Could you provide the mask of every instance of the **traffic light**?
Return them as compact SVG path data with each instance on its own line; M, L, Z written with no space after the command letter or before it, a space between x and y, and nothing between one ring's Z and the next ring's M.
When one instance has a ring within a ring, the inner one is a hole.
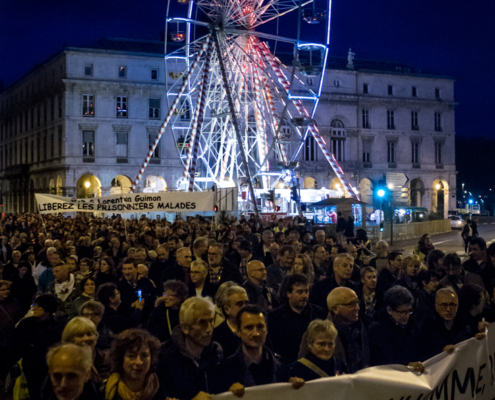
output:
M384 224L383 220L380 224L380 232L383 232L384 230Z
M280 206L275 206L275 212L279 212L280 210Z
M273 190L269 190L269 198L273 205L275 202L275 190L271 189Z
M291 200L295 201L299 201L298 191L297 190L297 186L292 186L291 189Z
M213 210L215 212L219 211L218 210L218 206L216 205L214 205Z

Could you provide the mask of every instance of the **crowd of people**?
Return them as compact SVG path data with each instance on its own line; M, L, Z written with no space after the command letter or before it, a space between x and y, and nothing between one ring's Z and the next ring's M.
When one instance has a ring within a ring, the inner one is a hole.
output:
M481 237L470 237L470 258L463 263L457 254L446 254L432 245L430 235L423 235L411 257L389 249L387 242L379 241L373 249L364 229L356 229L353 237L345 233L334 237L321 230L311 231L299 218L266 220L235 218L216 224L200 216L170 222L165 220L79 217L12 215L0 220L0 381L8 391L15 381L17 397L27 400L119 399L123 400L180 399L209 400L212 394L230 391L242 398L246 387L286 381L296 390L312 379L353 373L369 366L402 363L418 374L424 369L421 362L443 351L453 353L455 344L472 337L483 338L489 323L495 320L495 243L488 247Z

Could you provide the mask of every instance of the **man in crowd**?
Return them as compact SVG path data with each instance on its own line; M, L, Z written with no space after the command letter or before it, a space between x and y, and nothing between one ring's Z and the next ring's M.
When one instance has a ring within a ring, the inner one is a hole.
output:
M326 317L326 312L318 306L309 303L309 282L307 276L297 273L293 273L286 277L281 287L281 294L284 298L284 303L269 314L269 322L268 327L270 336L273 343L273 349L276 353L281 355L287 362L293 362L297 360L302 338L311 321L318 318L323 319Z
M440 275L434 270L421 270L418 275L418 284L419 288L416 293L414 317L414 321L418 327L423 321L433 318L435 311L435 297L440 281Z
M369 265L373 267L377 270L378 274L380 274L381 270L389 266L389 246L387 242L383 240L377 242L375 252L377 256L370 260Z
M61 263L51 268L55 279L47 286L46 293L56 296L59 301L59 306L57 312L58 319L66 319L70 313L73 301L80 295L79 291L77 287L74 275L69 273L69 270L66 264Z
M243 285L243 287L246 291L248 295L250 304L254 304L262 308L266 312L270 311L278 306L278 297L275 291L271 288L267 287L266 283L267 275L267 271L265 266L261 261L255 260L248 263L247 268L247 278Z
M53 274L51 269L54 265L58 265L62 261L60 253L56 254L54 260L52 261L53 254L56 253L56 249L53 247L49 247L46 252L46 258L38 264L34 272L33 273L33 277L38 286L38 292L44 292L49 283L53 280ZM43 279L40 277L43 276Z
M324 246L326 242L326 235L324 230L317 230L315 233L315 240L317 245Z
M253 255L251 243L247 240L243 240L238 244L237 250L241 258L240 262L238 266L243 280L247 279L247 265L250 261L258 258Z
M470 258L463 263L463 267L466 271L479 274L483 270L489 265L491 264L491 261L487 254L487 248L486 243L484 239L479 237L475 237L469 242Z
M403 258L402 253L396 252L391 252L388 256L388 262L387 266L378 272L377 285L378 290L382 293L384 293L391 287L392 287L399 278L400 270L401 272L402 262ZM370 266L372 266L371 263L370 261Z
M97 343L96 344L96 348L102 350L107 350L110 348L113 336L113 333L106 325L102 320L105 309L102 303L93 300L89 300L80 307L79 314L81 316L90 319L95 325L97 329L98 335Z
M253 253L262 261L264 265L272 265L274 262L273 257L270 250L270 246L275 242L275 237L273 231L269 229L265 229L262 234L262 239L261 243L256 246Z
M293 248L289 246L284 246L280 249L279 256L279 260L278 264L273 264L267 268L267 285L277 292L283 280L288 274L290 270L293 265L295 257L295 252Z
M21 260L21 252L17 250L14 250L11 255L11 259L8 263L4 264L4 273L9 279L10 280L17 274L19 266L19 264Z
M206 282L207 277L208 273L208 264L202 260L196 260L191 263L190 271L191 279L191 283L189 286L189 296L207 297L214 298L218 287L210 282Z
M202 259L204 260L202 261L207 261L208 239L204 237L199 237L197 238L196 238L192 246L192 252L193 260Z
M232 281L242 285L243 280L239 269L227 260L223 255L223 244L214 244L209 247L207 252L208 262L208 274L207 281L214 285L218 288L223 282Z
M459 257L456 253L450 253L445 256L443 264L447 274L440 282L439 286L442 288L449 288L457 293L462 286L470 283L479 285L484 288L483 279L476 273L469 272L465 270L461 261Z
M168 280L179 280L183 282L187 285L191 284L190 283L190 267L192 260L192 253L190 247L183 247L177 250L176 257L176 261L175 265L169 267L164 270L162 276L161 281L164 282Z
M118 238L115 237L111 239L111 247L107 250L104 252L114 261L114 265L118 265L121 259L125 257L125 253L122 251L121 244Z
M169 250L167 246L163 244L159 244L156 249L157 256L150 266L149 271L149 279L154 283L158 290L161 290L161 286L162 282L161 278L166 268L176 263L171 263L171 259Z
M313 268L316 276L326 276L328 269L330 265L329 260L329 254L325 246L318 244L313 247Z
M232 286L223 293L221 302L223 305L223 313L226 319L218 326L213 330L213 340L221 345L224 353L224 357L227 358L235 352L239 346L240 342L239 338L236 334L236 318L239 311L248 304L249 300L245 289L239 286Z
M352 289L356 289L356 284L350 280L352 273L354 260L349 254L345 253L337 256L333 264L333 275L318 282L313 286L310 297L310 302L319 306L327 311L327 302L326 300L329 293L336 287L347 287Z

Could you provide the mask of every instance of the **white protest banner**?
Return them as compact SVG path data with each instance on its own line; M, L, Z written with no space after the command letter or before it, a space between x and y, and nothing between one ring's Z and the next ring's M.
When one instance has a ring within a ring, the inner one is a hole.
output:
M337 377L318 379L307 383L299 390L292 389L290 384L286 383L259 386L246 389L243 400L354 400L463 400L468 399L495 400L495 373L494 369L495 351L495 323L491 323L487 337L481 340L470 339L457 345L453 354L442 353L424 362L426 372L419 374L409 371L407 367L402 365L391 365L367 368L356 373ZM231 393L225 393L214 397L214 400L240 400Z
M45 214L71 212L93 212L124 213L165 212L192 212L213 211L214 201L214 192L167 192L163 193L134 193L122 194L91 198L72 198L46 194L35 194L39 212L41 214Z

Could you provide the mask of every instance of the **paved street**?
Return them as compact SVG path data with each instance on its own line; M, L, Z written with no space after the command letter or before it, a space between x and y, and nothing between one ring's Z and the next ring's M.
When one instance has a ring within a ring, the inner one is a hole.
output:
M432 241L435 248L440 249L448 253L456 252L460 256L464 256L464 243L461 237L461 230L454 230L448 233L433 236ZM495 217L479 217L478 230L480 237L484 238L488 245L495 242ZM392 249L403 249L404 255L410 255L419 240L415 239L414 240L402 241L393 244ZM385 237L383 238L388 241L390 239Z

